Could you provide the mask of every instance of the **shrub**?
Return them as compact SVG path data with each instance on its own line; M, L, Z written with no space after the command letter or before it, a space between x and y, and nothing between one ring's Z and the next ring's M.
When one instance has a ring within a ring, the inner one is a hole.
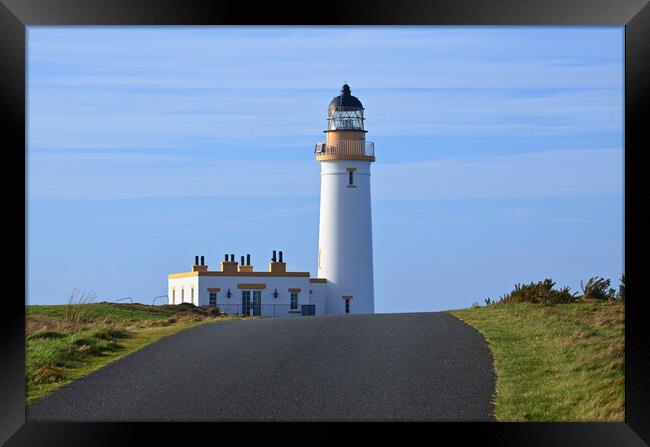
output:
M621 300L621 301L625 301L625 276L624 273L620 279L619 291L618 292L617 298Z
M529 284L516 284L513 291L501 297L499 302L506 303L516 303L525 302L543 304L560 304L573 302L576 298L575 294L572 294L569 287L564 287L558 290L554 289L555 283L552 279L548 278L542 281L536 283L532 282Z
M588 300L613 300L616 296L616 291L612 288L610 288L611 280L600 277L591 277L585 285L581 280L581 286L583 293L583 299Z

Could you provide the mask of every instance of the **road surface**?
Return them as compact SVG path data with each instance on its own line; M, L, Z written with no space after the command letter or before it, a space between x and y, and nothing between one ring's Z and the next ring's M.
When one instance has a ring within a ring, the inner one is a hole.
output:
M27 420L32 421L220 421L264 420L281 421L326 420L332 421L385 420L465 421L492 420L495 379L491 356L482 335L446 312L283 318L221 322L200 326L163 339L66 386L27 409Z

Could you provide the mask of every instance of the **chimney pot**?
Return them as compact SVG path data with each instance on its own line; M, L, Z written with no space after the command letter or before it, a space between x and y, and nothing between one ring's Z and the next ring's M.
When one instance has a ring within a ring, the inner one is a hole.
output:
M234 254L231 254L230 257L230 262L234 262Z
M201 265L205 265L204 262L204 257L202 254L201 259Z
M250 256L252 255L248 254L246 256L246 265L249 265L250 267Z
M279 262L283 262L283 252L281 251L279 251Z
M273 250L273 253L272 262L276 262L277 260L276 254L276 250Z
M225 260L224 258L225 262L228 262L228 254L225 254Z
M194 265L199 265L199 256L195 256L195 261Z
M244 256L242 255L240 259L241 259L241 263L239 264L244 265L245 265L244 260Z

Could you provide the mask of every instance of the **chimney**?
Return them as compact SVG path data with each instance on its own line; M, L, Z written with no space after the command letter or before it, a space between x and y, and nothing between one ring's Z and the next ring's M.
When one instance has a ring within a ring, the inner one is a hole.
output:
M200 261L201 261L201 265L205 265L204 262L204 257L202 254Z
M250 264L250 253L245 256L247 257L241 256L241 264L238 269L239 272L253 272L253 268Z
M191 270L193 272L206 272L208 269L208 267L204 265L204 256L195 256L195 262Z
M282 251L279 251L279 261L276 257L276 250L274 250L273 253L273 257L271 262L269 265L269 272L274 273L286 273L286 265L283 261L283 256Z
M238 270L238 266L237 262L234 261L234 254L230 254L230 261L229 259L229 255L225 253L224 261L221 262L221 271L225 273L236 273Z

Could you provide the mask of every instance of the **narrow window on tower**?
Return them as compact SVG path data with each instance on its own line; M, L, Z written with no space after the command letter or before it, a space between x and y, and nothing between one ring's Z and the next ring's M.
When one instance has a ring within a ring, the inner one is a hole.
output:
M348 174L348 183L347 187L350 188L355 188L356 186L354 183L354 173L356 170L356 168L347 168Z

